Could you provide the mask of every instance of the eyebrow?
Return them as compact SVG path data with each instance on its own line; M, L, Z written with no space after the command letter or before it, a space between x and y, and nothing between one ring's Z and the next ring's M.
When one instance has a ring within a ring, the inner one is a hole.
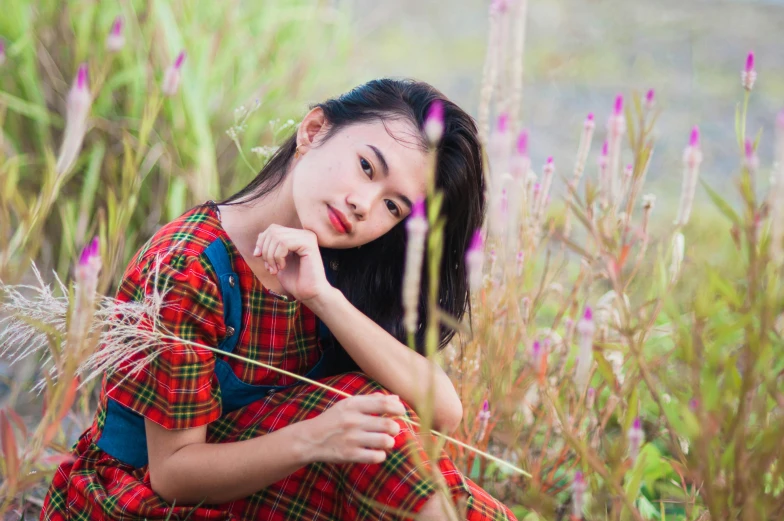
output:
M376 147L372 145L368 144L367 145L374 153L378 161L382 167L382 171L385 177L389 177L389 169L388 164L382 152ZM412 208L412 203L410 199L402 194L398 193L396 194L408 208L410 212Z

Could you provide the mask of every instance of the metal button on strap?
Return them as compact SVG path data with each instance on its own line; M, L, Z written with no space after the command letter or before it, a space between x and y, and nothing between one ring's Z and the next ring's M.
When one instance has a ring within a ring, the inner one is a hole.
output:
M235 333L235 329L231 326L228 326L226 329L226 334L227 336L231 336Z
M231 275L230 277L229 275L228 281L230 286L233 287L235 286L235 279L233 275Z

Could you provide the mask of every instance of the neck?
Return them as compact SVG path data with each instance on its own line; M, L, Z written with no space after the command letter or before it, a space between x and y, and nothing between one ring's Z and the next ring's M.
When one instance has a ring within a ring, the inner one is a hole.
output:
M292 176L288 174L277 188L262 197L246 203L233 204L220 206L222 226L236 246L247 260L251 257L245 253L253 252L259 234L266 230L271 224L294 228L301 228L301 224L297 215L293 200L291 181Z

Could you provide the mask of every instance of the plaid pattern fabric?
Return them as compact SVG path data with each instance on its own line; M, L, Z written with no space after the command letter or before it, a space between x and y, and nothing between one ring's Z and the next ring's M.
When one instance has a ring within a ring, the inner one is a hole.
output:
M95 445L103 427L108 396L171 430L208 424L208 443L229 443L257 437L322 413L342 397L311 385L302 385L281 391L235 411L221 415L219 386L213 372L216 355L208 350L174 344L139 373L121 382L125 365L103 379L99 406L93 425L80 437L73 450L77 460L61 465L53 477L40 519L45 520L186 519L197 521L226 520L349 519L353 520L400 519L399 511L418 512L435 490L428 464L418 469L414 452L422 462L427 460L417 433L400 419L401 431L385 461L379 464L311 464L247 498L220 505L170 506L152 490L147 466L137 469L116 460ZM196 342L217 345L226 333L217 278L202 253L215 238L224 239L240 284L243 303L242 331L235 353L304 375L319 359L315 317L305 306L278 298L261 285L224 232L214 207L202 204L160 230L133 258L118 291L118 298L138 300L150 295L154 288L167 287L160 323L178 336ZM461 474L442 450L437 464L454 498L466 501L466 518L477 521L515 519L508 509ZM289 385L294 379L224 356L242 381L259 385ZM362 373L353 372L322 379L324 383L353 395L387 391ZM418 422L415 412L407 407L409 417Z

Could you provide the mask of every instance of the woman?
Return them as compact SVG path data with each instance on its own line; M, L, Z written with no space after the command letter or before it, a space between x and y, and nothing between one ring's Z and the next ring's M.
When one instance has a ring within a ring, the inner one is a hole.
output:
M462 505L467 519L514 519L509 510L460 473L442 451L436 472L428 466L417 431L395 415L416 420L423 403L419 384L434 364L422 355L423 333L417 332L417 353L403 344L401 289L406 241L404 224L414 202L425 196L429 151L422 124L433 101L443 103L445 128L437 150L436 185L444 191L445 245L439 297L442 308L460 319L469 305L464 254L472 232L480 226L484 211L481 149L473 119L431 86L416 81L374 80L310 110L296 131L248 186L221 204L210 202L197 206L163 228L133 257L117 294L121 300L137 300L166 288L158 324L186 341L166 346L142 371L130 376L126 364L104 377L99 408L93 425L82 435L74 450L75 460L58 468L46 499L42 519L185 519L400 519L447 519L432 475L443 476L453 501ZM434 428L454 431L462 416L461 402L447 376L436 365ZM232 353L313 379L352 395L346 398L286 375L238 360ZM421 322L427 320L424 295L419 302ZM455 333L443 328L441 346ZM219 354L193 344L219 347Z

